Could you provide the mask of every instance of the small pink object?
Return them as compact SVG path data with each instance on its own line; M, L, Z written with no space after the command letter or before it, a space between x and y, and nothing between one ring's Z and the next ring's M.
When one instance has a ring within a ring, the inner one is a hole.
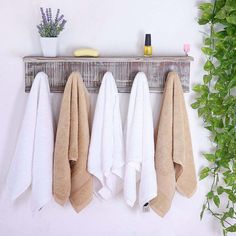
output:
M183 48L186 56L188 56L188 54L190 51L190 44L186 43L184 44L184 48Z

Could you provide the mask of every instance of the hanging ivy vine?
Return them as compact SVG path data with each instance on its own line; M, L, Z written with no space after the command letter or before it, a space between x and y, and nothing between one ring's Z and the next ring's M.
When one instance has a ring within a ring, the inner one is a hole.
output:
M206 56L206 61L204 67L205 74L202 83L194 86L193 89L197 94L196 101L192 104L192 108L197 109L199 117L203 119L205 128L210 131L210 138L213 149L208 153L202 155L209 161L209 165L201 170L200 175L200 179L209 178L212 182L210 189L206 196L201 213L201 220L205 211L208 212L219 221L222 226L224 236L229 232L236 232L236 211L235 207L236 199L236 95L236 4L236 0L216 0L214 1L200 4L199 8L202 13L198 21L200 25L204 25L209 29L209 34L205 35L202 51Z

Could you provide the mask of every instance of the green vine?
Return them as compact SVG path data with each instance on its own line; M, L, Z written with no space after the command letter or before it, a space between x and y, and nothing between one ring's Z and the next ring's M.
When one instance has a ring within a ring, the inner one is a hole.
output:
M192 105L193 108L198 110L198 114L203 120L205 128L210 131L210 139L214 149L209 153L204 153L203 156L209 161L209 165L201 170L200 175L201 180L208 177L212 182L209 192L207 193L200 217L202 218L205 211L207 211L220 222L222 226L224 236L229 232L236 232L236 211L235 207L236 199L236 96L235 98L236 90L236 0L216 0L210 3L202 3L199 7L201 15L198 21L200 25L205 25L209 29L209 34L205 36L202 51L206 56L206 61L204 67L205 74L203 78L203 82L194 86L193 89L197 94L196 100Z

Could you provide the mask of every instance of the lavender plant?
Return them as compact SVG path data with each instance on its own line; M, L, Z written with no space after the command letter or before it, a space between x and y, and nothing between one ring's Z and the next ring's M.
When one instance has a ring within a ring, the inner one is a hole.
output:
M46 8L46 10L45 10L42 8L40 8L42 19L41 23L38 26L37 24L38 31L41 37L58 37L58 36L62 30L63 30L66 23L66 21L64 18L64 14L60 15L60 9L57 9L57 12L55 17L54 20L52 16L52 12L51 8Z

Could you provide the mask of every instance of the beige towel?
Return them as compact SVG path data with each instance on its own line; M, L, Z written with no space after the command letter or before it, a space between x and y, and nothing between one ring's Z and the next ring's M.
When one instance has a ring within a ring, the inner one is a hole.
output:
M84 208L92 199L92 177L87 171L87 162L89 142L90 138L89 129L89 108L90 106L88 93L79 73L73 72L68 79L65 89L62 101L55 145L54 164L54 172L53 191L55 200L62 205L70 198L71 203L74 209L78 212Z
M156 162L157 180L158 194L156 198L151 201L151 206L154 211L161 216L165 215L171 207L171 203L176 189L182 194L187 197L191 197L194 193L196 189L197 183L193 157L191 139L186 108L185 107L184 97L180 80L176 72L169 72L166 82L162 107L157 135L155 160Z

